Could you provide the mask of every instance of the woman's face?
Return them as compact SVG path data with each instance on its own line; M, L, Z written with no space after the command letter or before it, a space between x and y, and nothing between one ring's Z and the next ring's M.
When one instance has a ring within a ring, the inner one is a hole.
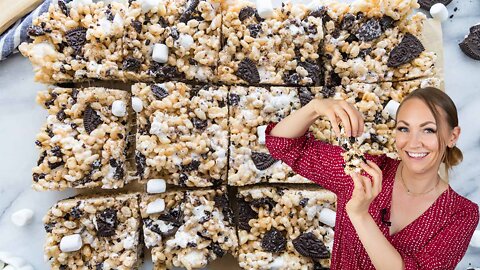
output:
M449 142L449 132L445 121L443 131L438 130L435 119L428 107L424 102L417 98L412 98L404 103L397 115L397 122L395 131L396 139L396 146L401 159L409 170L415 173L421 174L433 170L438 170L441 159L445 148L439 150L439 142L437 136L443 136L446 142ZM444 112L439 109L441 115L441 119L445 119Z

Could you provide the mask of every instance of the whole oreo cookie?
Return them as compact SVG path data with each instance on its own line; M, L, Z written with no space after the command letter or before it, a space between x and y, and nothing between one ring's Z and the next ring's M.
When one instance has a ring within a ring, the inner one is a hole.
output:
M472 26L470 34L459 44L459 45L461 49L465 54L471 58L476 60L480 60L480 30L479 30Z
M434 4L441 3L446 6L452 2L452 0L419 0L418 3L420 4L420 8L425 9L423 10L429 11L430 9Z

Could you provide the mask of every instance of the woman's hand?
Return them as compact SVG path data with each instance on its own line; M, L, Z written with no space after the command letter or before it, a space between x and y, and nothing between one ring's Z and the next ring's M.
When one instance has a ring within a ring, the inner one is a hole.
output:
M340 135L340 131L339 124L342 123L345 129L346 135L349 137L357 137L364 133L364 122L362 114L351 104L343 100L325 99L315 99L312 101L316 102L315 107L316 113L320 116L326 116L330 120L334 132L337 137L341 136Z
M375 163L371 161L367 161L367 163L361 162L361 168L370 175L372 179L370 177L361 175L355 173L351 176L354 182L354 189L351 198L346 205L346 210L351 220L359 217L363 217L369 214L368 210L371 203L378 195L382 188L382 183L383 175L381 170Z

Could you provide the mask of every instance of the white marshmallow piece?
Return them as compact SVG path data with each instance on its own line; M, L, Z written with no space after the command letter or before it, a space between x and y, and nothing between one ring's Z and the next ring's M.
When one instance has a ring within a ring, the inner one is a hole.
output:
M475 230L473 234L470 242L470 246L478 248L480 248L480 229L476 229L478 230Z
M430 13L433 18L437 20L442 22L448 19L448 17L449 13L446 7L446 6L441 3L435 3L430 9Z
M400 105L401 104L394 100L390 100L387 104L384 109L388 114L390 116L394 119L396 119L396 113Z
M336 212L328 208L322 208L319 215L319 221L331 227L335 227Z
M159 213L163 211L164 211L165 207L165 203L163 199L158 199L152 202L147 205L146 213L149 214Z
M150 193L161 193L165 192L166 188L166 184L165 180L161 179L152 179L147 182L147 192Z
M266 19L272 17L274 9L273 11L272 1L270 0L257 0L256 3L258 13L260 16L261 17Z
M140 0L140 2L143 14L144 13L146 13L153 9L153 8L158 6L160 4L161 0Z
M164 44L158 44L158 43L154 45L152 55L152 59L157 62L162 63L167 63L168 59L169 50L167 46Z
M257 131L258 143L264 145L266 140L265 137L266 136L265 133L267 126L268 125L262 125L264 126L259 126L257 127Z
M72 252L80 250L83 244L82 239L80 234L74 234L72 235L65 236L61 239L60 246L60 250L63 252Z
M5 266L5 263L2 261L0 261L0 270L3 270Z
M12 214L11 219L12 222L17 226L21 227L26 225L30 223L32 220L34 213L31 209L22 209Z
M307 5L307 9L311 11L315 11L322 7L323 6L321 2L322 1L317 0L313 0Z
M124 102L120 100L117 100L113 102L112 107L112 111L113 115L117 116L118 117L122 117L126 115L126 106L125 102Z
M194 42L193 37L187 34L180 34L178 41L179 45L185 49L186 50L190 49L192 45Z
M141 99L137 97L132 97L131 101L132 103L132 107L134 111L138 113L142 111L143 109L143 103Z

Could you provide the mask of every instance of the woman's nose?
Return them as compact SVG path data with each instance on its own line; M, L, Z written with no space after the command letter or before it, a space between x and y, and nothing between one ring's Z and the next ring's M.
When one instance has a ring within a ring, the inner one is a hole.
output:
M418 147L422 146L421 135L422 134L416 133L410 133L408 137L408 144L411 148Z

